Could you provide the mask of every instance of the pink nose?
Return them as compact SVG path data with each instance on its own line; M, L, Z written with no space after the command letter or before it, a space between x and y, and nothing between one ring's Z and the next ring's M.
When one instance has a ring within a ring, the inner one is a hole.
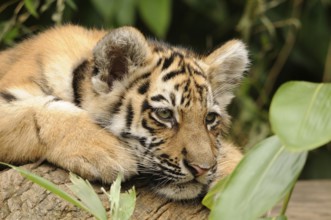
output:
M194 176L201 176L208 172L209 171L211 167L206 167L195 164L189 164L190 168L191 166L191 171Z

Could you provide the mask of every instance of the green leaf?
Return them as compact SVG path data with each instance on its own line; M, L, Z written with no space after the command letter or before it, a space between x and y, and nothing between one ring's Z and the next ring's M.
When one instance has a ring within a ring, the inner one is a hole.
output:
M41 14L42 13L48 10L50 7L55 1L56 0L46 0L42 5L40 9Z
M128 25L133 25L135 20L135 6L136 1L134 0L121 0L119 3L116 15L117 21L119 26Z
M121 185L121 178L122 178L120 174L119 174L116 179L111 186L110 190L109 201L110 199L111 209L111 215L114 220L118 220L119 219L118 217L120 201Z
M98 196L95 192L93 188L88 181L85 181L81 178L72 173L70 173L70 179L73 184L68 186L71 190L82 202L89 210L90 213L94 215L97 219L106 220L107 220L107 215L102 203Z
M138 2L138 6L139 12L143 20L149 28L157 37L164 38L167 32L170 23L171 13L171 5L172 1L170 0L139 0Z
M110 0L91 0L91 2L94 6L97 11L103 18L106 22L110 21L112 19L117 8L118 0L108 1Z
M113 183L110 189L110 193L109 194L102 188L103 192L109 197L111 213L111 219L116 220L129 220L134 211L136 199L136 192L134 187L127 192L123 193L121 193L121 180L123 175L122 174L118 174L117 179Z
M270 118L272 129L279 137L286 148L297 151L311 150L324 144L331 140L331 84L322 84L303 82L288 82L281 86L276 93L272 101L270 111Z
M220 219L225 220L242 219L249 220L258 218L271 208L284 197L292 187L296 180L305 162L307 154L306 152L301 153L291 152L285 149L280 142L276 135L261 142L249 151L241 161L225 183L223 192L215 195L218 197L214 204L213 208L210 214L210 219Z
M207 208L212 209L214 204L214 201L218 199L218 197L222 192L224 189L224 187L230 176L228 176L217 182L217 183L213 188L209 190L208 194L203 198L202 204L207 207Z
M134 186L133 188L128 191L129 192L121 193L120 196L119 213L118 212L119 219L123 220L127 220L130 219L130 218L133 213L135 208L136 198L136 192Z
M36 18L38 18L38 15L37 10L36 12L39 2L36 0L24 0L24 3L25 7L31 15L32 15Z
M74 1L75 0L67 0L65 1L66 3L71 9L76 10L77 10L77 7Z
M44 188L48 190L54 194L67 201L76 206L89 212L88 208L83 204L80 202L75 198L59 188L56 185L49 181L45 179L30 172L20 168L16 167L15 166L0 162L0 164L8 166L19 172L20 174L33 182Z

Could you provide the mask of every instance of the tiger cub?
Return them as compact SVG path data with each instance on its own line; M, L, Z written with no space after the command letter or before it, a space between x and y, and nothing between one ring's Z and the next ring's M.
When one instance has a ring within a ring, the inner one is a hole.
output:
M156 193L173 200L185 200L198 198L206 192L212 182L230 173L242 156L230 143L225 142L223 137L229 124L229 116L225 110L233 97L233 90L240 82L249 62L245 45L237 40L230 41L207 56L198 55L186 49L147 39L137 29L130 27L122 27L108 32L101 30L88 30L78 26L67 25L48 30L0 53L0 161L16 164L44 160L76 173L90 180L99 180L105 183L111 183L121 171L126 179L138 175L148 180L150 186Z

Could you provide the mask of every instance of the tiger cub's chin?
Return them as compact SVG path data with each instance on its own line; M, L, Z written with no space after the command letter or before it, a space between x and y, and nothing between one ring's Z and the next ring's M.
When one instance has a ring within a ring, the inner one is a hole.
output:
M208 186L207 184L203 184L195 180L193 180L186 183L176 184L174 183L158 187L156 190L156 193L169 199L174 200L190 200L201 199L203 195L207 192Z

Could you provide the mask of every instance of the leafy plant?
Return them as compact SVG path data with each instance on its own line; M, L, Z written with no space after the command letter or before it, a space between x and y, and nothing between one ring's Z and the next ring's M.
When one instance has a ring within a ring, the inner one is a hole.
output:
M61 189L53 183L43 178L24 169L8 164L0 162L0 164L10 167L17 171L23 176L42 187L79 208L88 212L93 215L96 219L101 220L107 220L107 212L103 206L101 201L88 181L81 178L70 172L70 179L73 184L68 186L75 196L73 196ZM133 213L135 205L136 197L135 189L133 188L126 192L121 194L121 185L120 185L122 176L120 173L117 178L112 185L109 194L102 188L103 191L107 196L111 205L110 213L111 219L116 220L128 220Z
M130 217L133 213L135 206L136 199L136 195L135 188L130 189L127 193L120 193L121 185L121 176L120 174L116 181L112 184L110 191L110 193L108 193L102 188L103 192L108 196L110 204L111 204L111 215L113 219L125 220L130 218Z
M252 148L239 164L233 173L228 177L218 183L206 196L203 201L204 205L211 209L210 219L223 219L221 220L243 219L252 220L260 217L269 210L282 199L284 199L283 208L276 219L286 219L285 213L292 190L306 160L307 155L307 151L318 147L330 141L331 139L331 113L329 110L331 106L331 84L320 84L304 82L288 82L279 88L272 101L270 112L270 116L271 126L276 135L266 139Z

